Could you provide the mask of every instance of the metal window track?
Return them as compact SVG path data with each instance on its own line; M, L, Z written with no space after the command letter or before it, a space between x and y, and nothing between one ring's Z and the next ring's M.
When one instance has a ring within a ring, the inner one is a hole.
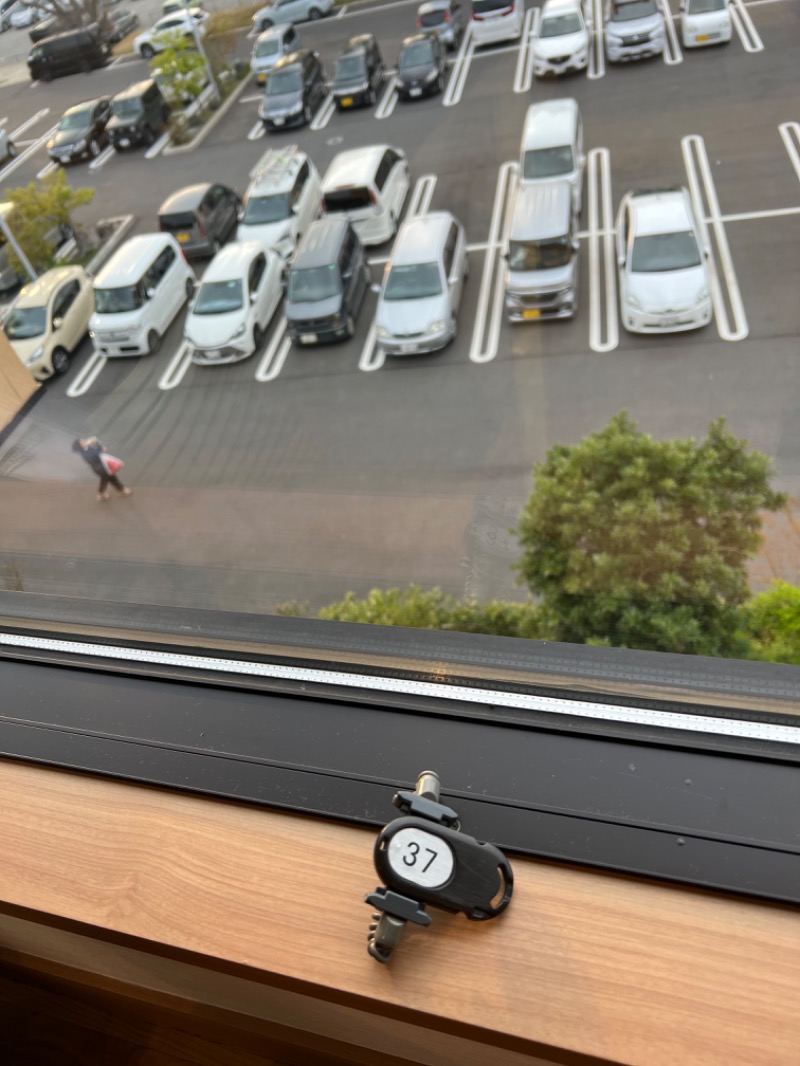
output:
M0 753L8 757L375 826L392 818L391 794L412 784L421 769L435 769L442 776L446 800L459 810L465 830L511 851L800 904L800 718L659 703L655 700L588 699L546 694L532 685L492 686L297 665L4 632L0 636Z

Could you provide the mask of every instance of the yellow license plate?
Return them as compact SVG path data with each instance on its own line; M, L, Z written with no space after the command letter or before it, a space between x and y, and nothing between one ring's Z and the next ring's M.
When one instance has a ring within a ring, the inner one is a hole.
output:
M342 98L341 103L343 107L348 107L352 105L353 101L352 97L345 97L347 98Z
M179 243L184 243L190 241L190 234L186 233L180 233L176 236Z
M708 35L699 35L695 38L697 42L705 42L709 40L709 39Z
M542 312L538 309L525 309L522 313L523 319L538 319Z
M262 73L258 73L257 78L256 77L257 83L262 84L266 82L266 74Z

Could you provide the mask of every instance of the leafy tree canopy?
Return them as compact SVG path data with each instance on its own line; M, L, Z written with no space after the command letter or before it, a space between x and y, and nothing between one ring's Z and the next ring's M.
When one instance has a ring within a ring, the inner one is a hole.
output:
M800 589L782 581L775 581L770 588L752 599L743 610L744 630L752 642L752 653L754 657L770 661L794 664L800 664Z
M59 168L41 181L32 182L25 186L10 189L5 192L5 199L16 206L8 221L9 228L38 274L54 266L56 245L46 237L56 226L71 227L73 212L78 208L91 202L94 196L94 190L90 188L74 189L68 184L63 169ZM10 264L22 277L26 272L10 246L8 250Z

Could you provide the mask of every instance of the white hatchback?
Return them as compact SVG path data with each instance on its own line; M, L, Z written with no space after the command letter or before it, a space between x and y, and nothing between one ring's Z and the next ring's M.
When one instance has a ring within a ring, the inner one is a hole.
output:
M203 277L186 319L184 330L185 338L192 351L192 361L199 365L217 365L236 362L253 355L263 344L267 328L283 296L284 263L276 252L263 249L258 242L248 241L226 245L212 260Z
M555 75L585 70L588 64L589 35L583 14L581 0L545 0L536 35L533 40L534 74L539 77L551 74Z
M701 47L710 45L730 42L732 38L732 19L729 0L681 0L681 29L682 43L685 48Z
M684 187L672 187L667 189L625 193L616 219L621 315L626 330L639 333L659 333L683 331L703 327L711 321L712 314L707 261L710 254L694 216L689 195Z

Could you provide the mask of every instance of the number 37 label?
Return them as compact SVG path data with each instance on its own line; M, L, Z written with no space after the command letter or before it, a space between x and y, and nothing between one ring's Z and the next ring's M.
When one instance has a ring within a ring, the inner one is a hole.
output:
M403 828L393 835L388 845L388 861L394 872L407 881L428 888L437 888L447 883L452 875L454 867L454 859L452 850L449 845L437 836L415 827Z

